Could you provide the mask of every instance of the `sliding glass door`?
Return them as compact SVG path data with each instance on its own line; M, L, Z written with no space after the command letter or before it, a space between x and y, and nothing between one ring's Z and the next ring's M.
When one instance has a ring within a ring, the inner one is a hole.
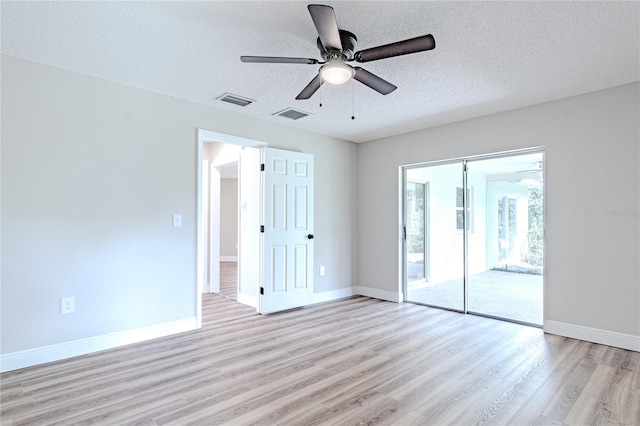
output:
M405 183L405 220L404 231L406 243L406 300L458 311L464 311L464 266L463 251L464 241L462 208L453 210L447 208L453 205L462 205L463 201L461 193L463 178L462 170L459 163L407 169Z
M542 271L544 229L543 224L543 194L542 153L527 154L467 162L467 178L470 187L474 188L484 201L476 200L475 207L478 214L474 223L474 232L469 232L468 245L468 311L530 324L542 325L543 286Z
M405 168L403 235L405 254L405 301L537 325L542 325L542 282L544 238L542 152L527 152L521 154L478 159L468 159L448 163Z

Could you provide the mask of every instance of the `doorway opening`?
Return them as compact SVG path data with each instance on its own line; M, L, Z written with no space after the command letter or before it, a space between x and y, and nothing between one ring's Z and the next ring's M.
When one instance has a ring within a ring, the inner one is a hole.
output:
M203 209L204 231L207 237L204 242L205 259L209 259L204 266L204 293L215 293L233 300L238 300L238 255L240 231L239 226L240 205L239 200L239 161L241 152L245 147L217 142L205 142L203 149Z
M543 174L543 152L539 149L403 167L403 284L405 301L501 319L540 327L543 322L544 188Z
M239 302L255 309L257 305L258 285L258 272L255 266L259 261L259 238L256 231L259 227L260 207L260 148L266 146L264 142L206 130L198 129L197 226L197 326L202 327L203 294L224 292ZM234 283L235 289L230 288L226 283Z
M260 141L199 129L198 133L197 224L197 265L196 310L197 328L202 327L203 307L203 293L220 293L221 190L222 172L237 160L237 225L231 226L237 228L237 301L252 308L260 314L267 314L307 305L313 302L314 159L312 154L272 148ZM214 141L222 151L209 158L204 157Z

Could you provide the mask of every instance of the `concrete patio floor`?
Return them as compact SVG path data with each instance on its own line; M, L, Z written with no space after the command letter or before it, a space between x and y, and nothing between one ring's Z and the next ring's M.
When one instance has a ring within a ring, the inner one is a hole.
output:
M491 270L469 276L469 296L468 311L533 324L542 325L543 317L543 275L538 275L523 273L496 271ZM453 309L463 310L463 286L462 279L438 283L428 283L420 282L408 283L407 301L421 303Z

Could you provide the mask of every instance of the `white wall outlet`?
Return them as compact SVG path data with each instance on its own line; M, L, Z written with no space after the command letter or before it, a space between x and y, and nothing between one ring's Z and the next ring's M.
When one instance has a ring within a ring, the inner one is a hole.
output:
M325 274L325 266L320 266L319 270L319 274L320 276L324 276Z
M59 300L61 301L60 310L61 314L64 314L71 313L75 312L75 298L73 297L63 297Z
M180 214L174 214L173 217L173 227L181 227L182 225L182 215Z

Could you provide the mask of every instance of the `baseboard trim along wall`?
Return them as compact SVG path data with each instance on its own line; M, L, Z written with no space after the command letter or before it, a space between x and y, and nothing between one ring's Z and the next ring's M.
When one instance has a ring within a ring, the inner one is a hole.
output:
M5 372L82 355L126 345L193 330L197 328L196 316L185 319L129 330L67 342L0 355L0 372Z
M238 257L236 256L220 256L220 261L223 262L236 262L238 261Z
M404 297L402 292L394 292L382 290L377 289L363 286L356 286L355 289L355 294L357 294L369 297L385 300L393 302L400 303L404 301Z
M243 293L239 293L237 294L238 302L252 307L257 308L258 304L258 301L257 296L251 296Z
M184 319L105 335L86 338L54 345L0 355L0 372L5 372L55 361L130 344L189 331L197 329L196 316ZM640 352L640 336L625 334L554 321L545 320L543 328L544 332L624 349ZM313 303L320 303L358 295L399 303L403 301L403 292L393 292L362 286L354 286L314 294ZM257 300L244 300L245 304L256 303Z
M631 335L576 325L555 321L545 320L543 327L544 332L591 342L620 348L640 352L640 336Z
M313 304L336 300L356 295L358 294L355 287L349 287L335 290L326 291L318 293L314 293L313 298Z

